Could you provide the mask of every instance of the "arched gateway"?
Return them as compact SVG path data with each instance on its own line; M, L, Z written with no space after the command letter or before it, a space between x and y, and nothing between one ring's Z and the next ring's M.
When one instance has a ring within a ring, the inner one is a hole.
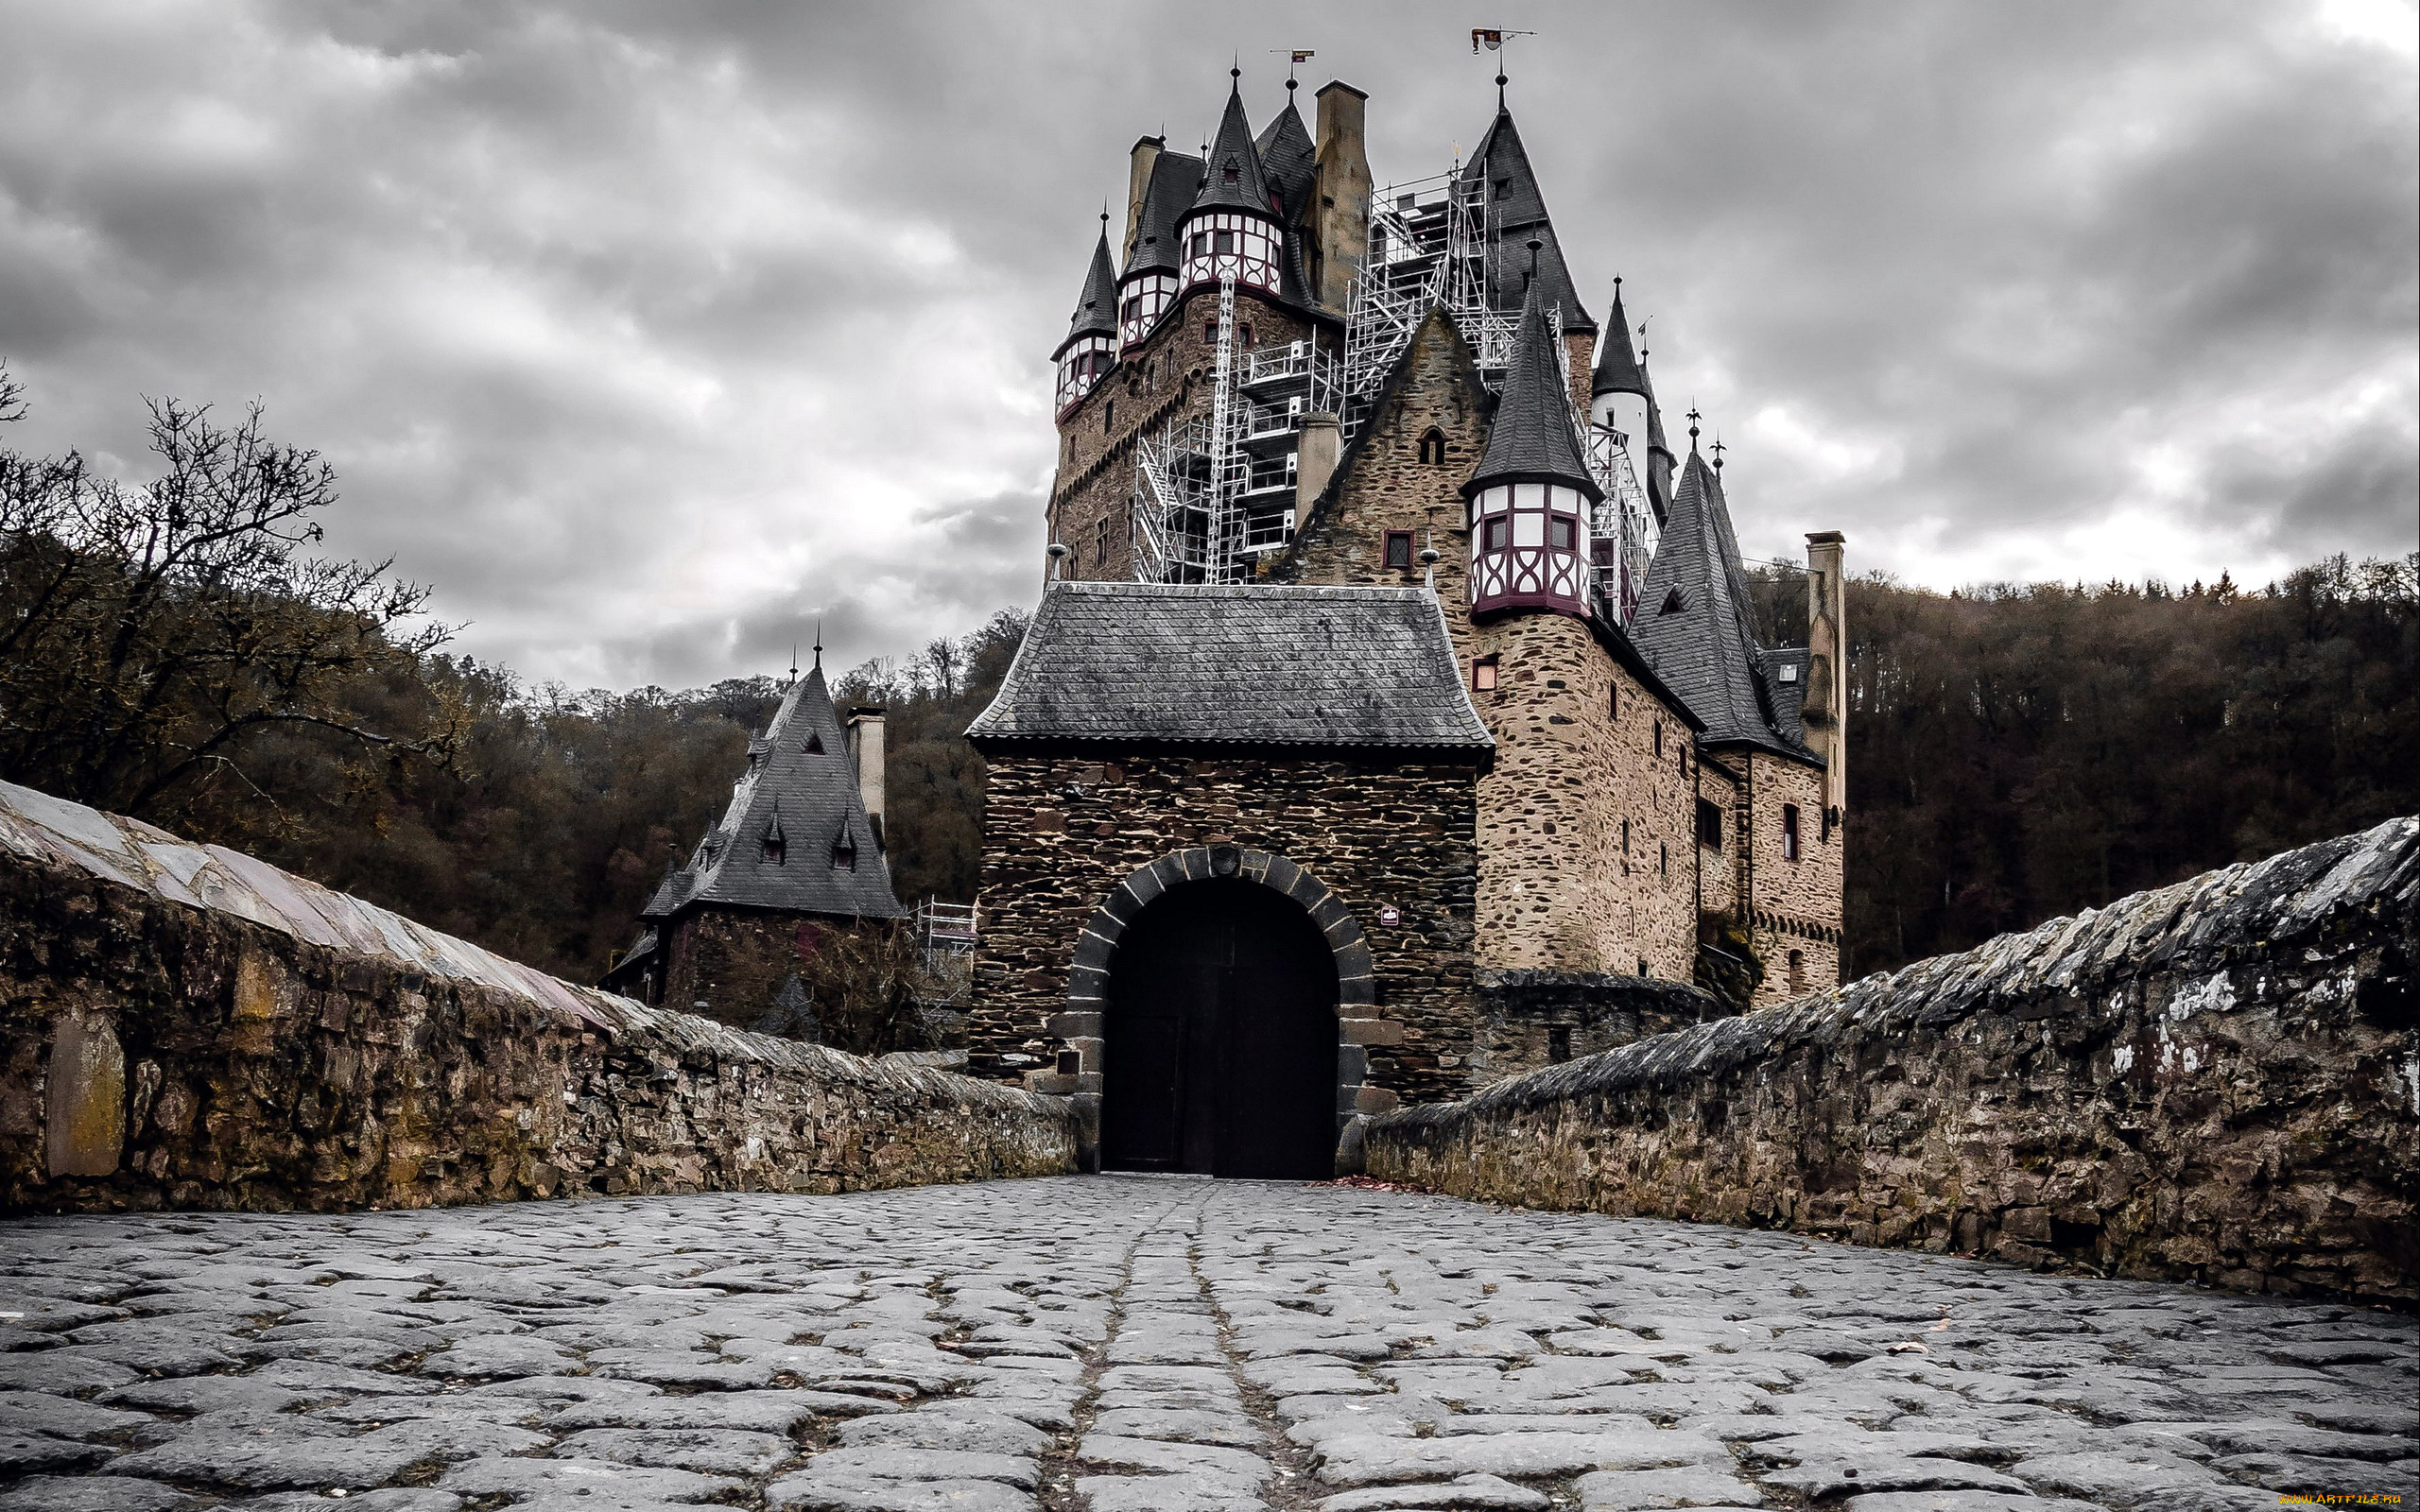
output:
M1079 988L1100 1006L1095 1055L1101 1068L1100 1160L1107 1169L1185 1171L1221 1176L1311 1178L1332 1174L1338 1132L1356 1106L1368 1069L1365 1050L1345 1033L1343 1014L1365 1025L1372 995L1369 951L1357 920L1314 876L1290 861L1230 845L1178 851L1122 881L1089 923L1079 950Z

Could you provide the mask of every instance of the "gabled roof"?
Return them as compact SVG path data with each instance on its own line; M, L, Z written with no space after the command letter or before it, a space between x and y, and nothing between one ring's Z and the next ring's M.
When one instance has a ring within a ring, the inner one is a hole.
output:
M1437 595L1424 587L1247 585L1191 586L1062 580L1048 590L995 699L966 731L978 749L1012 749L1025 744L1079 744L1156 747L1254 746L1401 748L1485 753L1494 744L1464 691L1460 666Z
M1662 679L1704 723L1703 738L1709 745L1750 745L1819 765L1822 761L1805 747L1792 729L1795 709L1786 717L1770 679L1772 663L1754 632L1746 582L1720 476L1694 450L1688 456L1629 630L1631 639Z
M858 843L871 831L847 744L820 665L792 686L760 739L751 744L749 761L721 821L702 838L688 864L669 876L640 915L643 919L665 919L695 903L706 902L845 917L897 919L906 915L892 892L887 866L878 849ZM835 867L832 851L845 835L856 851L854 869ZM764 842L783 839L778 860Z
M1533 297L1524 304L1508 370L1482 456L1462 490L1466 496L1492 483L1521 479L1556 481L1579 489L1594 502L1603 494L1588 470L1574 421L1562 353L1546 321L1542 298Z
M1636 353L1617 282L1607 323L1601 331L1592 386L1592 394L1630 393L1652 400L1652 391Z
M1499 309L1519 309L1533 282L1547 306L1561 308L1566 331L1594 331L1596 326L1577 295L1531 164L1509 110L1501 107L1461 174L1464 184L1488 181L1493 232L1489 252L1490 285ZM1527 241L1540 240L1533 280Z
M1304 224L1315 176L1316 146L1296 109L1290 92L1287 104L1256 139L1255 147L1261 159L1266 179L1279 197L1288 224Z
M1233 88L1205 164L1200 190L1190 208L1194 211L1242 210L1274 217L1271 193L1237 89Z
M1082 336L1116 335L1116 277L1111 261L1105 225L1095 249L1081 292L1072 317L1068 334L1060 350Z
M1202 161L1191 155L1162 150L1156 157L1147 184L1143 204L1138 214L1133 245L1129 250L1121 277L1150 272L1177 272L1183 260L1176 234L1177 224L1190 207L1200 188L1202 175Z

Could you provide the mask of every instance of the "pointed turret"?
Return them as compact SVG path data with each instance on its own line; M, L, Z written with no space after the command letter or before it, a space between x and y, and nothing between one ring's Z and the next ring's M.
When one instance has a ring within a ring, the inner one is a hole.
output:
M1534 296L1524 304L1503 388L1479 463L1461 491L1469 502L1471 539L1471 610L1474 614L1518 608L1539 608L1589 618L1587 517L1603 492L1590 473L1573 420L1562 358L1546 319L1544 299Z
M1117 285L1106 234L1107 213L1066 336L1053 356L1057 364L1057 407L1063 411L1084 396L1114 363L1117 331L1116 312Z
M1290 225L1303 225L1308 206L1316 167L1316 145L1294 105L1289 88L1288 101L1255 141L1254 146L1261 163L1265 180L1277 198L1285 219Z
M1533 169L1510 110L1502 105L1462 173L1463 187L1479 191L1486 200L1491 239L1487 249L1489 283L1495 307L1507 311L1519 308L1534 287L1547 308L1560 308L1565 332L1595 332L1596 325L1578 297ZM1540 241L1533 266L1529 241Z
M1664 441L1651 385L1642 359L1637 355L1618 278L1608 318L1600 334L1592 383L1591 421L1601 432L1608 432L1625 453L1659 523L1667 512L1671 464L1668 454L1659 462L1655 454Z
M1179 229L1185 250L1182 282L1186 285L1230 280L1271 294L1279 289L1283 232L1277 197L1273 195L1236 87L1232 87L1219 127L1203 166L1200 188Z
M1782 702L1769 681L1771 662L1754 631L1747 584L1720 474L1694 448L1683 465L1677 490L1630 628L1631 640L1665 681L1703 723L1707 745L1752 745L1805 760L1816 759L1796 737Z
M1617 279L1607 324L1600 335L1592 384L1593 396L1625 393L1645 397L1651 392L1634 349L1620 289L1621 279Z

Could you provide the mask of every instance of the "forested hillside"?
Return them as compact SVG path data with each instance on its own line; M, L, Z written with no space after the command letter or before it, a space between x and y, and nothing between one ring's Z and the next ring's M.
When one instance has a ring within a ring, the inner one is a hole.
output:
M173 402L153 407L158 479L139 489L92 475L78 459L0 455L0 777L241 849L544 969L590 980L634 934L634 910L723 808L746 746L779 696L770 676L741 677L700 691L572 692L446 654L447 630L424 619L425 593L380 565L326 561L313 517L335 497L335 478L314 455L267 440L255 414L230 425ZM1852 582L1848 959L1854 972L1884 969L2222 865L2420 811L2420 556L2386 563L2321 562L2268 588L2013 585L1943 595L1871 576ZM1023 614L1005 610L973 633L837 679L837 696L890 709L889 853L901 900L971 898L977 882L982 764L958 734L994 693L1024 630ZM1755 581L1769 641L1801 639L1804 579L1779 573ZM0 370L0 420L16 400Z

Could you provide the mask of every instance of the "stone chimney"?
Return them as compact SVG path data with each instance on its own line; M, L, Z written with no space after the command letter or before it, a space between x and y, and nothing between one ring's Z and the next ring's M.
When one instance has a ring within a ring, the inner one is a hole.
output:
M1126 213L1119 265L1121 270L1132 254L1141 211L1157 160L1165 146L1165 137L1143 136L1134 143L1130 153L1129 204Z
M1337 415L1314 410L1304 416L1298 440L1297 463L1296 517L1297 529L1308 523L1311 507L1327 485L1338 463L1341 448L1340 425Z
M884 827L885 795L885 710L874 706L856 706L850 711L846 730L849 750L864 803L877 844L886 844Z
M1808 672L1802 714L1807 747L1824 758L1824 800L1826 819L1836 825L1846 812L1845 730L1847 708L1847 641L1844 618L1843 535L1836 530L1807 535L1808 637Z
M1366 254L1369 236L1368 216L1372 180L1366 154L1364 129L1366 94L1340 81L1332 81L1318 92L1314 196L1311 219L1314 264L1311 282L1316 299L1331 311L1341 314L1347 307L1352 283Z

